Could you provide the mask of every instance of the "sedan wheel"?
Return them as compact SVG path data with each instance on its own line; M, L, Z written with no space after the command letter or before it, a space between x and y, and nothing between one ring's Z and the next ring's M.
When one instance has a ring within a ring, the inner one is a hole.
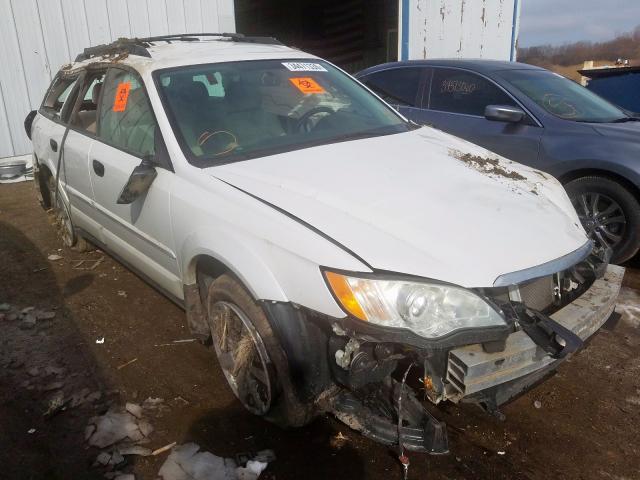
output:
M640 248L640 205L636 196L624 186L613 179L595 176L577 178L566 184L565 188L583 226L587 234L598 246L610 248L613 252L611 263L621 263L627 261L637 253Z
M571 200L588 235L597 242L599 246L605 247L609 247L615 250L622 240L626 230L627 221L624 212L618 203L608 196L594 192L584 192Z

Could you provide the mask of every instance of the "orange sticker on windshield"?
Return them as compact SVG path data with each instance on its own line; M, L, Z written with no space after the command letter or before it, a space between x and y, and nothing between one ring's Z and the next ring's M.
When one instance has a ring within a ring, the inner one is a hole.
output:
M317 83L313 78L309 77L294 77L289 79L294 86L304 94L312 94L325 93L324 88Z
M131 86L131 82L121 82L117 87L113 107L113 112L121 112L125 111Z

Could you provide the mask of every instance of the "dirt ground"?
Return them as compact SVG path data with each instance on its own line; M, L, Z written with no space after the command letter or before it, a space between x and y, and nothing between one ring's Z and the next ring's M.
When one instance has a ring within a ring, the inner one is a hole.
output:
M0 301L20 310L29 307L56 314L52 320L38 320L34 328L25 328L21 320L0 319L0 479L78 479L103 478L104 470L91 466L99 450L85 445L84 430L90 417L105 412L109 406L159 397L166 407L150 420L155 428L149 446L154 449L173 442L196 442L204 449L222 457L269 448L278 456L261 477L268 479L311 479L338 478L402 479L397 459L384 447L367 440L327 415L305 428L285 432L244 411L229 390L212 351L196 342L171 343L191 338L181 310L111 258L97 251L83 254L62 249L47 214L37 205L32 184L0 185ZM584 350L562 365L557 375L505 407L506 420L501 422L472 406L445 405L433 411L448 424L451 454L440 457L412 454L409 478L434 479L639 479L640 475L640 298L640 275L632 267L627 272L621 321L600 331ZM125 471L135 472L137 479L154 479L167 454L150 457L129 456ZM58 391L70 397L86 388L92 399L49 416L45 414ZM105 258L92 270L90 262L78 265L78 261ZM348 439L340 444L334 441L339 431ZM47 260L51 254L62 256L62 260Z

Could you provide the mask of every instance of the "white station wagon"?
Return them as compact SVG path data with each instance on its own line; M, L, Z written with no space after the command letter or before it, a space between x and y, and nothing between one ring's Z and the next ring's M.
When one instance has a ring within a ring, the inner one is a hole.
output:
M34 146L36 180L44 206L58 213L66 246L85 249L87 241L107 251L183 307L193 334L213 347L231 389L249 411L282 425L300 426L326 411L368 436L396 448L435 453L448 452L446 428L429 402L472 402L500 417L499 407L551 372L613 315L624 269L608 265L607 252L594 249L561 185L546 174L509 161L451 135L409 122L356 80L329 62L269 39L231 34L185 35L126 40L89 49L58 73L39 108L24 121Z

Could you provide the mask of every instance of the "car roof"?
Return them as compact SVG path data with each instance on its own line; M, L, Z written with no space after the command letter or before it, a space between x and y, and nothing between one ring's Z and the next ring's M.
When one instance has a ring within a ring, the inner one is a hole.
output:
M79 55L75 62L64 67L63 70L70 71L97 63L102 64L107 63L127 65L143 73L144 71L201 64L264 59L290 59L297 58L312 59L317 57L302 51L280 44L276 41L246 41L231 37L220 37L189 35L189 38L197 38L197 40L168 40L122 39L109 45L103 45L86 49L84 54ZM241 37L250 39L253 37Z
M365 69L356 75L359 76L394 67L405 66L435 66L464 68L485 74L489 74L496 71L511 70L545 70L540 67L517 62L477 59L431 59L427 60L412 60L386 63Z

